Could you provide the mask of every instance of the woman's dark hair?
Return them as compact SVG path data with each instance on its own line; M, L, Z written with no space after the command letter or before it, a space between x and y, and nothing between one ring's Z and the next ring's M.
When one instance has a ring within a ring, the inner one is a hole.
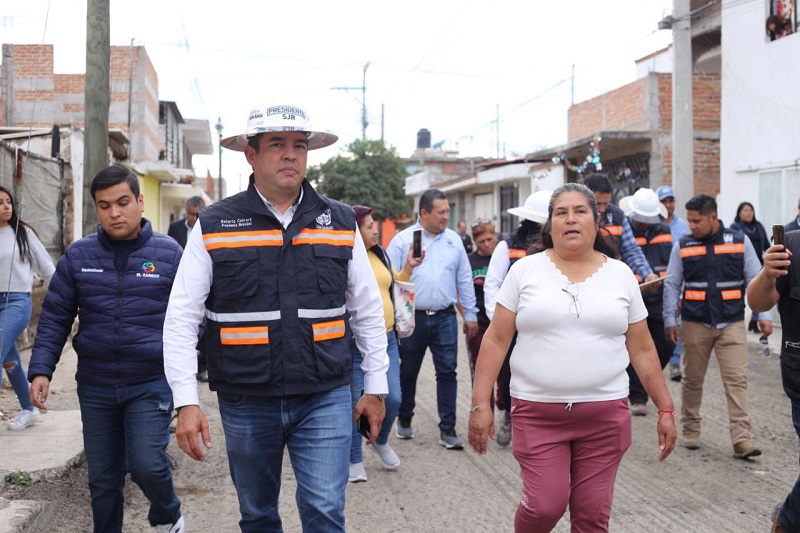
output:
M359 205L353 205L352 207L355 211L357 227L360 228L364 221L367 215L371 215L375 212L371 207Z
M555 202L561 195L571 192L578 192L584 196L591 210L595 223L599 225L600 215L597 206L597 202L593 192L587 186L577 183L571 182L557 188L553 193L548 206L548 218L541 230L541 239L537 241L533 246L538 249L532 249L533 253L545 250L554 246L551 233L552 229L552 223L553 207ZM619 251L611 239L602 232L598 230L596 234L595 241L593 246L594 250L602 253L607 256L615 259L619 259Z
M740 214L742 210L745 206L749 206L753 212L753 218L752 223L757 222L754 206L749 202L745 201L740 203L736 211L736 215L734 221L737 222L743 222L741 219Z
M115 164L107 167L98 172L92 181L90 190L92 198L94 201L96 191L106 189L122 183L128 183L135 199L138 199L140 192L140 187L137 176L131 170L124 166Z
M15 233L17 245L21 260L31 262L32 258L29 245L27 232L24 228L28 228L35 233L32 227L21 220L18 215L18 210L13 196L10 190L4 187L0 186L0 193L6 193L9 197L12 208L12 213L8 224Z

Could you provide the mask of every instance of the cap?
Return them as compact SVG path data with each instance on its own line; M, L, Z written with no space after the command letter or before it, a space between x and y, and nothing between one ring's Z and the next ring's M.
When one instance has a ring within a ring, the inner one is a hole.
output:
M670 197L675 198L675 194L673 188L669 186L661 186L656 190L658 197L659 201L663 201L666 198Z

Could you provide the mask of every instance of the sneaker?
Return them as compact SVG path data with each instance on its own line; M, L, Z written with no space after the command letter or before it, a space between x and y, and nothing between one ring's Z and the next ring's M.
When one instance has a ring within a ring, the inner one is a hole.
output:
M755 447L750 440L745 440L738 444L734 445L734 452L733 457L739 459L748 459L751 457L761 456L762 452L759 448Z
M156 533L182 533L185 531L184 526L184 520L183 515L173 524L156 525Z
M463 443L456 433L454 429L448 430L441 430L439 444L445 447L446 449L461 450L463 449Z
M414 435L413 427L412 429L411 424L411 419L404 419L398 417L397 421L396 430L396 436L401 439L412 439Z
M499 427L496 433L496 440L497 444L504 447L509 445L511 441L512 437L512 427L511 416L509 411L503 411L503 423Z
M696 450L701 448L701 443L699 433L690 432L683 435L683 439L682 446L688 449L692 450Z
M680 382L682 378L682 374L681 369L679 364L669 364L670 372L670 379L675 382Z
M356 463L350 463L349 470L349 475L348 480L350 483L365 482L367 481L367 476L363 462Z
M39 416L39 412L38 408L34 407L33 410L29 410L23 409L18 412L16 416L7 423L7 429L14 431L21 431L38 421Z
M647 416L647 406L643 403L635 403L630 406L631 415L636 416Z
M208 370L204 370L200 372L198 372L196 376L198 381L203 382L208 382L209 380Z
M376 443L368 445L378 456L383 468L388 470L392 470L396 468L400 465L400 460L392 448L388 444L380 445Z

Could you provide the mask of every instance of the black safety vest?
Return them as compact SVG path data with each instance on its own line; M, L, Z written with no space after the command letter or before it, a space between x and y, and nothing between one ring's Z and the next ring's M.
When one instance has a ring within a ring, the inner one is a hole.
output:
M744 234L738 231L723 228L708 240L698 240L691 233L682 237L679 242L684 274L684 289L681 315L683 320L708 324L720 324L744 320L744 294L745 290L744 257L745 251Z
M623 223L625 216L622 210L615 205L609 204L606 209L605 213L600 217L601 231L606 235L612 237L618 250L622 250L621 243L622 233L623 227Z
M654 273L661 277L665 276L673 244L670 228L663 224L652 224L643 232L637 229L632 221L630 224L633 235L637 243L640 247ZM655 291L642 292L642 296L648 311L648 318L663 320L663 310L662 306L663 296L663 286L660 285ZM635 274L637 281L642 282L641 276Z
M303 181L303 198L286 230L267 208L255 189L251 175L249 189L201 210L200 216L204 242L213 263L213 279L206 305L207 330L204 338L211 389L245 394L280 396L320 392L349 383L352 370L348 316L345 306L349 262L352 258L356 227L355 214L349 206L318 195L307 181Z
M527 255L528 247L528 243L519 240L515 234L513 236L505 240L508 247L509 268L517 261Z
M786 234L786 248L794 254L789 269L788 280L778 279L778 288L782 294L778 302L778 309L782 321L781 358L781 368L783 388L789 398L793 400L800 400L800 245L800 231L794 231ZM782 286L788 281L788 287Z

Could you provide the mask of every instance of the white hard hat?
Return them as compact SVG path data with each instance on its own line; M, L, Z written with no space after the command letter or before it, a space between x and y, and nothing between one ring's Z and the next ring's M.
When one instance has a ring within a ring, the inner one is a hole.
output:
M548 216L548 211L550 199L552 195L552 191L546 190L540 190L528 196L524 204L518 207L507 209L508 213L518 217L542 224L546 223Z
M662 215L665 219L667 215L666 209L660 201L656 192L651 189L645 188L641 188L634 193L630 198L630 218L632 220L647 224L657 224L662 222Z
M250 110L246 128L244 133L225 138L221 141L221 145L226 148L237 151L244 151L249 138L262 133L273 132L292 132L296 131L306 133L307 137L309 150L319 149L333 144L338 140L338 136L330 132L313 129L305 111L295 106L283 105L261 107Z

